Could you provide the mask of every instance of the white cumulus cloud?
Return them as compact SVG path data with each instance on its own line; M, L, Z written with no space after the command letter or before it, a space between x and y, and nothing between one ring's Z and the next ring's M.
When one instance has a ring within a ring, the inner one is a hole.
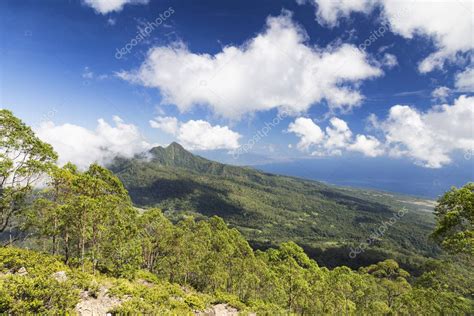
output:
M443 0L413 0L409 1L393 0L313 0L317 8L316 14L318 22L323 25L336 26L340 18L350 17L351 12L370 13L377 7L381 7L382 17L389 23L391 31L408 39L418 36L423 36L431 38L437 50L424 58L419 65L419 71L425 73L442 67L447 60L455 60L458 53L469 53L474 49L474 43L472 39L473 23L472 13L474 9L474 2L470 0L447 1Z
M227 149L236 149L240 146L239 143L240 134L231 130L226 126L214 125L213 127L209 122L201 120L190 120L184 123L173 117L158 117L150 121L150 127L161 129L161 130L176 137L177 141L182 144L185 148L192 150L204 150Z
M372 157L376 157L384 154L384 150L382 145L380 141L373 136L367 135L369 136L358 134L354 142L350 146L349 144L348 150L362 153L367 156Z
M308 44L306 31L293 22L290 13L286 12L277 17L269 17L264 31L240 46L226 46L216 55L193 53L182 43L152 48L144 62L137 70L121 72L117 75L123 79L149 87L159 88L165 103L176 105L181 111L185 111L196 105L206 105L219 115L229 118L239 118L244 114L281 107L295 113L307 110L313 104L324 101L332 108L346 109L359 105L363 97L358 89L363 80L383 75L382 70L369 62L365 53L348 44L336 44L322 48Z
M338 155L343 154L341 150L346 148L351 140L352 136L352 133L348 126L346 122L338 118L334 117L330 119L330 126L326 127L326 131L327 137L325 141L324 146L330 155Z
M163 131L169 134L173 134L173 135L177 134L177 133L179 129L179 122L177 118L175 117L157 117L153 120L150 120L150 126L153 128L161 129Z
M115 125L111 125L102 119L98 119L98 124L95 130L91 130L74 124L68 124L56 125L52 122L43 122L35 131L39 138L52 145L59 155L59 163L63 164L67 162L71 162L77 165L81 168L85 168L95 162L102 164L106 164L112 160L115 156L121 156L129 158L152 147L142 136L136 126L132 124L127 124L120 118L114 115L113 120Z
M324 132L312 119L300 117L290 124L287 131L296 134L300 139L297 148L302 151L307 151L312 150L312 155L322 156L329 155L340 155L345 151L356 151L370 157L374 157L382 155L384 151L382 144L375 137L358 134L354 140L350 129L344 120L334 117L330 119L329 123Z
M455 84L456 89L462 92L474 92L474 67L471 67L456 75L456 79Z
M398 65L398 61L395 55L387 53L385 53L382 60L382 64L390 69Z
M451 94L451 89L447 87L443 86L441 86L432 91L431 95L434 100L439 100L443 102L446 102L447 97Z
M381 122L373 120L375 127L379 128L384 134L386 139L386 145L390 147L390 154L395 156L412 158L416 163L429 168L439 168L451 162L451 154L457 150L472 150L474 146L474 97L461 96L451 105L447 104L436 106L425 112L420 112L411 106L403 105L396 105L391 108L387 118Z
M316 13L317 19L320 24L332 27L337 26L340 18L347 17L353 12L369 13L373 10L373 5L377 2L374 0L313 0L317 4Z
M98 13L102 14L106 14L112 12L116 12L121 11L126 4L146 4L150 1L148 0L83 0L85 4L91 7Z
M312 155L340 155L345 151L356 151L370 157L375 157L385 154L395 157L405 157L413 160L416 164L429 168L439 168L452 162L452 155L457 151L474 150L474 97L462 95L456 99L452 105L448 104L436 105L426 111L422 112L411 106L405 105L395 105L390 108L387 118L381 120L371 115L370 120L374 128L382 135L378 138L371 135L356 134L355 140L346 122L338 118L332 118L324 131L309 118L299 118L290 124L288 131L296 134L300 139L297 148L303 151L313 150Z
M300 117L290 124L288 128L288 132L295 133L300 139L299 143L297 144L297 148L301 150L307 150L310 146L320 144L323 140L325 135L321 128L317 125L309 118Z

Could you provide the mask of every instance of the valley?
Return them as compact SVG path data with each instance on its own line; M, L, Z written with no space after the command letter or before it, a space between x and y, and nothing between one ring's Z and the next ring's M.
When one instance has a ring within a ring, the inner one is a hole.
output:
M136 206L142 208L159 207L172 220L177 221L187 214L202 218L218 215L241 232L256 249L266 249L287 241L295 241L319 262L330 267L344 264L354 268L394 257L407 269L415 272L422 256L433 256L440 252L438 247L428 240L427 236L434 226L434 218L431 213L433 201L378 191L333 186L319 182L261 172L252 168L227 165L205 159L194 155L175 142L165 148L157 147L132 159L117 158L109 167L123 182ZM380 225L389 220L394 213L406 208L407 212L400 220L385 231L382 238L376 240L369 249L356 258L349 258L350 248L366 240Z

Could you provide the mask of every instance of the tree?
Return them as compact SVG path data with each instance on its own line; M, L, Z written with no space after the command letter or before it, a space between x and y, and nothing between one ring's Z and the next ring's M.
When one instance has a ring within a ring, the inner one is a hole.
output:
M108 170L95 164L91 165L85 172L79 172L73 164L68 164L61 168L51 168L49 185L43 192L40 198L34 202L30 216L30 229L35 229L41 237L51 238L52 244L52 254L63 254L67 263L71 259L78 259L84 269L86 263L91 262L93 270L97 269L117 275L129 275L141 265L141 249L138 237L138 212L133 207L127 192L120 180ZM58 250L62 244L62 253Z
M308 277L308 270L314 264L307 256L304 252L303 249L293 242L287 242L280 245L279 249L271 249L267 251L268 264L270 265L271 269L277 272L282 282L281 285L284 291L286 297L285 300L286 306L290 312L301 312L301 310L304 305L305 297L309 290Z
M139 218L139 234L142 246L143 262L145 268L154 273L157 273L159 268L167 277L170 272L165 268L174 269L160 259L170 255L170 251L169 251L174 232L174 226L163 214L160 209L151 209L144 212Z
M437 220L437 225L432 235L435 239L443 248L452 253L464 254L471 257L474 256L474 183L472 182L459 189L454 187L446 193L438 200L438 204L435 209L435 213Z
M60 239L63 238L64 249L64 253L67 263L69 256L69 239L70 235L69 228L66 218L66 207L68 202L72 197L73 192L72 181L78 176L78 171L75 165L69 163L62 167L52 167L49 173L49 180L48 185L43 191L38 194L38 198L34 200L28 216L28 220L23 229L35 230L39 236L50 238L52 244L51 251L53 255L58 253L60 245Z
M128 274L139 266L141 253L137 244L138 228L137 223L138 213L133 207L127 192L120 180L108 170L96 164L92 164L86 172L74 174L71 184L72 194L65 204L65 222L69 223L66 227L71 230L72 241L76 245L77 255L83 267L87 259L91 261L94 272L97 267L102 271L110 272L117 275Z
M15 117L11 111L3 109L0 112L0 232L2 232L8 227L13 216L21 211L23 202L32 189L32 184L39 180L54 164L57 159L57 155L54 151L51 145L45 143L35 136L34 132L19 119Z
M375 277L379 280L379 284L385 289L386 293L386 298L388 306L391 307L395 306L398 298L405 293L409 292L411 289L411 287L407 280L411 276L408 272L399 267L398 263L392 259L388 259L386 260L360 269L360 272L369 274Z

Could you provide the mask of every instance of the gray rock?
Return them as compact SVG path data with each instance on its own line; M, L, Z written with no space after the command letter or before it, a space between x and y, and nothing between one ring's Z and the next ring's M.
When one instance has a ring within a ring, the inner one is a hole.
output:
M206 310L202 312L198 312L194 315L201 316L238 316L239 314L238 310L226 304L217 304Z
M21 267L16 273L17 275L24 276L28 274L28 273L25 267Z
M58 271L60 272L53 273L52 276L54 279L61 283L67 281L68 279L68 278L65 271Z

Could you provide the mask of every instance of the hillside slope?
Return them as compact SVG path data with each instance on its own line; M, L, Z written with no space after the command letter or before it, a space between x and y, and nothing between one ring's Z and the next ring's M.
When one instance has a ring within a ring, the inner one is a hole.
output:
M432 206L430 201L381 192L331 186L318 182L270 174L246 167L237 167L214 162L192 154L175 142L165 148L161 147L153 148L150 152L132 159L117 158L109 167L124 183L136 205L143 208L154 206L162 208L168 217L175 219L186 213L202 216L218 215L240 230L256 248L266 248L288 240L297 242L322 264L332 266L343 264L355 267L372 263L391 257L409 265L417 255L433 255L437 248L426 239L433 227ZM374 235L374 230L381 232L369 242L367 249L353 258L350 257L350 247L356 247ZM401 217L396 216L403 207L407 210Z
M57 257L29 250L8 247L0 249L0 313L5 314L24 315L28 314L55 315L69 314L80 315L140 314L157 315L237 315L237 309L229 305L227 301L244 310L248 307L229 294L227 298L198 292L189 286L182 286L168 282L145 270L139 270L133 278L121 278L95 272L86 271L66 265Z

